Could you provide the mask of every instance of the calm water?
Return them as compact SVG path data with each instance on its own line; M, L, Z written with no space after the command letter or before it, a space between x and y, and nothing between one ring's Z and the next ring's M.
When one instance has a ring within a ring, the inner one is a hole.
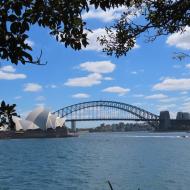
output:
M179 135L190 135L190 133L108 133L101 133L97 134L88 134L82 135L78 138L56 139L38 139L16 140L4 140L0 141L0 190L53 190L109 190L106 180L110 180L115 190L136 190L139 188L142 190L188 190L190 187L190 138L180 138Z

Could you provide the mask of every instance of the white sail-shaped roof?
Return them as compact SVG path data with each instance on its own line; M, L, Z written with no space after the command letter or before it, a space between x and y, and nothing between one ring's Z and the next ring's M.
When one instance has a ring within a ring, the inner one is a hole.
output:
M33 130L41 128L40 127L33 123L33 122L25 120L20 120L21 125L24 131L25 130Z
M23 130L23 128L20 122L21 118L14 116L12 116L13 122L15 123L16 131Z
M30 112L26 118L26 120L33 121L34 121L41 112L43 112L44 108L43 107L39 107L37 108L31 112Z
M64 125L66 118L62 118L58 117L56 119L56 124L55 122L56 127L62 127Z
M23 120L20 118L15 116L11 117L13 118L13 122L14 122L16 127L16 131L23 130L25 131L31 129L31 130L38 129L40 128L32 122L31 121Z
M46 129L51 128L55 129L56 127L56 119L57 117L56 116L51 114L50 112L48 118L46 125Z
M46 130L46 126L48 119L49 114L49 110L41 107L40 107L36 109L30 113L29 114L26 118L26 120L28 120L32 122L38 126L43 130Z

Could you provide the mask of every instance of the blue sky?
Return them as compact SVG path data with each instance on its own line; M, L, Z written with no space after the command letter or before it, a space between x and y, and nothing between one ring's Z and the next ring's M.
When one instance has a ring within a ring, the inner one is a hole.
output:
M42 61L49 63L45 66L37 66L28 64L15 66L9 62L2 62L0 70L0 82L1 90L0 99L10 103L16 103L18 112L23 116L36 107L44 105L54 111L65 106L84 101L97 100L115 100L139 106L154 113L158 114L160 110L170 110L172 117L178 111L190 111L190 99L189 95L190 89L190 59L186 59L179 61L172 58L174 52L188 52L190 48L190 28L186 27L186 32L182 34L177 33L169 36L160 37L152 43L145 43L144 35L137 40L135 48L128 53L127 56L119 58L108 56L100 51L100 47L97 43L95 37L104 33L103 26L109 25L116 19L123 9L120 8L116 11L111 10L106 13L99 10L97 11L92 10L87 14L83 15L87 22L89 27L94 30L94 33L88 35L90 44L86 49L79 51L75 51L70 48L65 48L63 44L57 42L54 37L50 36L48 30L33 26L30 35L29 42L33 48L33 54L35 57L39 55L42 48L43 52Z

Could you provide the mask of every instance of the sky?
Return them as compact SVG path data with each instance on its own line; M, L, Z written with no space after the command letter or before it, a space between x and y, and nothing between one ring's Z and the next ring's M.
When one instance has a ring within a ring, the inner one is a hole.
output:
M135 47L125 56L118 58L112 56L108 56L101 51L101 47L96 40L97 35L104 34L103 26L112 24L114 20L119 18L120 14L123 10L122 6L116 10L111 10L107 12L92 9L90 12L83 14L83 18L87 21L88 25L94 32L88 34L90 44L87 48L80 51L75 51L70 48L65 48L64 44L57 42L54 37L49 35L49 30L33 26L30 30L28 43L32 45L33 49L32 56L37 57L43 50L42 62L47 62L47 66L39 66L28 64L24 65L20 64L16 66L7 61L1 62L0 69L0 88L1 86L0 100L5 100L8 104L17 103L17 112L23 117L37 106L44 106L54 111L69 105L85 101L100 100L114 100L138 106L153 113L158 114L162 110L169 110L172 117L175 117L176 112L181 111L190 112L190 59L187 58L181 61L172 58L175 52L181 52L188 53L190 49L190 28L186 27L186 31L182 34L178 33L158 38L152 43L145 43L146 38L143 35L137 39ZM131 15L131 19L140 19L135 18Z

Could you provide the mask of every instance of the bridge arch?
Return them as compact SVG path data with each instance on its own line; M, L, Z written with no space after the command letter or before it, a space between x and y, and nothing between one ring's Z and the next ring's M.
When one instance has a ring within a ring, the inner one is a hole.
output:
M74 112L76 112L85 109L95 107L104 107L115 108L122 111L127 112L139 118L139 120L151 122L149 121L159 121L159 116L143 109L139 107L132 105L120 102L114 101L90 101L88 102L84 102L68 106L60 109L54 112L53 114L55 114L60 117L66 117ZM96 118L93 120L101 120L101 118Z

